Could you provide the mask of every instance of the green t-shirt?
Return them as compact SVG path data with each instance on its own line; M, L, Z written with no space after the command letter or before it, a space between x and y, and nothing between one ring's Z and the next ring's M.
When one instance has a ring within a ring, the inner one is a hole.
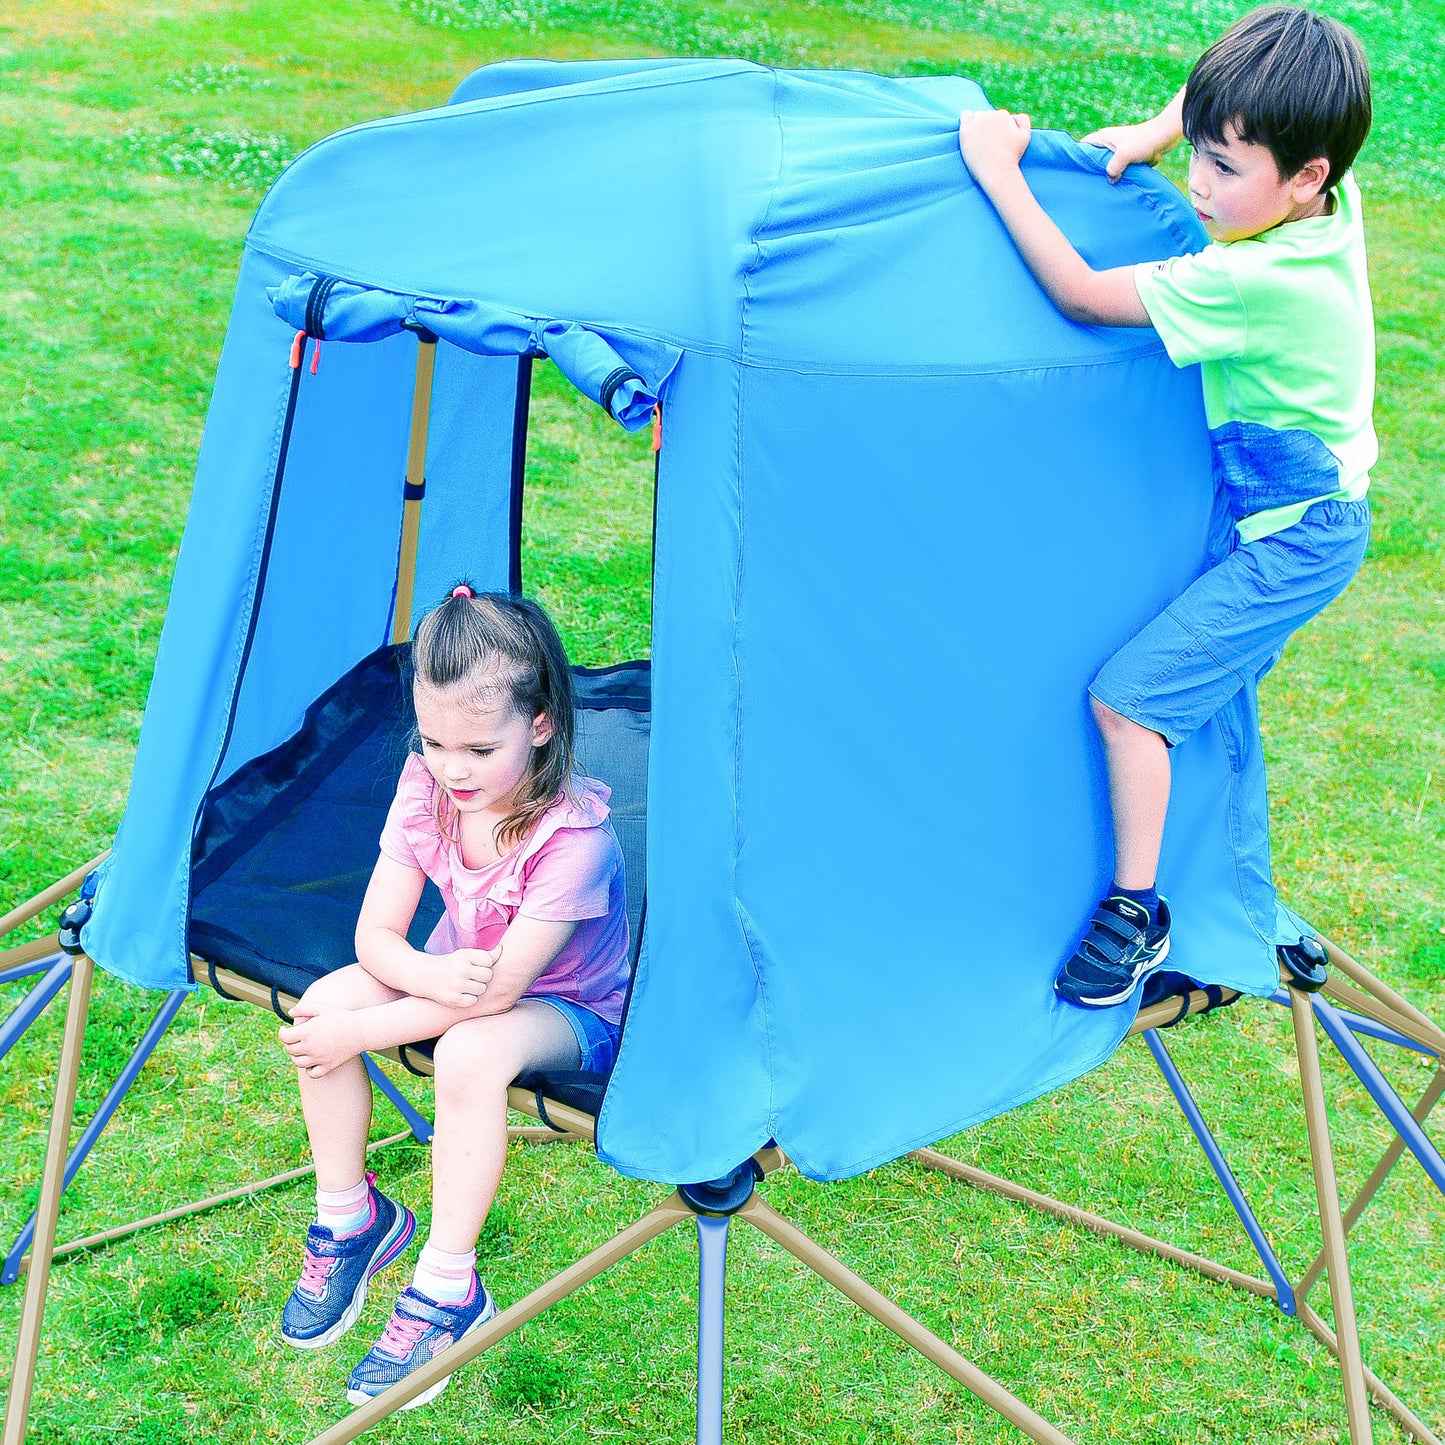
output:
M1230 243L1212 243L1198 254L1138 265L1134 273L1139 296L1172 361L1179 366L1200 364L1207 421L1220 456L1231 439L1293 432L1279 442L1303 440L1316 453L1320 494L1254 512L1237 523L1242 540L1253 541L1295 523L1315 500L1363 498L1378 451L1372 420L1375 367L1373 326L1359 188L1348 172L1336 187L1334 206L1328 215L1284 223L1261 235ZM1246 469L1292 449L1245 446ZM1241 454L1237 446L1227 450L1226 476Z

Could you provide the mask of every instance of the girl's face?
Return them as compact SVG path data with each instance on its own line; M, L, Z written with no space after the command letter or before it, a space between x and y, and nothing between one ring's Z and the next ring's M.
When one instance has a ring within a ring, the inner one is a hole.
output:
M462 814L486 812L504 816L510 811L516 790L527 772L534 750L550 738L554 728L543 713L530 720L517 711L510 698L500 694L494 703L480 706L461 689L431 687L418 683L414 688L414 704L426 767Z

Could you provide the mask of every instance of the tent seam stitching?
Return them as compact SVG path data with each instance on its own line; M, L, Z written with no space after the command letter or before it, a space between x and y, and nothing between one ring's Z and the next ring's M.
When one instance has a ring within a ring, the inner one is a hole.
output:
M742 540L745 509L744 418L743 377L736 377L734 451L737 486L737 555L734 573L734 608L732 642L734 682L734 729L732 787L734 832L732 861L734 909L757 989L762 1018L762 1035L768 1070L766 1122L769 1135L776 1135L775 1059L768 991L744 911L737 898L737 873L742 844L739 796L742 773L743 683L739 659L744 566ZM750 278L764 260L759 235L767 227L776 207L784 166L786 135L779 111L779 75L772 72L773 116L778 141L777 164L767 205L752 234L753 262L740 276L742 291L739 313L739 356L745 359L748 351L748 320L751 298Z

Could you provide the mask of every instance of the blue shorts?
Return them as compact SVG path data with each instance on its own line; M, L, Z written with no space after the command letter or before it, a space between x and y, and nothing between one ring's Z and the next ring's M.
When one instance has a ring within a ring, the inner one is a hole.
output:
M1091 695L1113 710L1162 735L1169 745L1178 744L1222 710L1241 689L1256 682L1277 660L1288 638L1344 590L1362 562L1369 536L1369 505L1365 500L1315 502L1298 522L1272 535L1242 545L1232 527L1218 561L1106 663L1090 686Z
M620 1026L608 1022L586 1007L571 1000L551 995L530 994L527 998L549 1005L563 1015L570 1025L577 1041L581 1060L580 1071L609 1074L615 1062L620 1034Z

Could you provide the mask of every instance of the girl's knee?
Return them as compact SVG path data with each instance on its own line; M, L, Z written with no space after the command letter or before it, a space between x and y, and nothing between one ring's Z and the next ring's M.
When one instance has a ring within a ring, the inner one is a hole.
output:
M307 1011L316 1012L326 1009L342 1007L368 1007L399 996L396 990L387 988L356 963L336 970L314 981L306 990L298 1004L298 1010L304 1005Z
M344 1005L347 1001L345 985L340 981L340 971L315 980L307 988L298 1002L297 1009L316 1012L326 1008Z
M507 1031L497 1026L499 1019L488 1017L464 1021L447 1030L436 1043L433 1054L436 1087L439 1092L505 1088L515 1075L509 1051L504 1046Z

